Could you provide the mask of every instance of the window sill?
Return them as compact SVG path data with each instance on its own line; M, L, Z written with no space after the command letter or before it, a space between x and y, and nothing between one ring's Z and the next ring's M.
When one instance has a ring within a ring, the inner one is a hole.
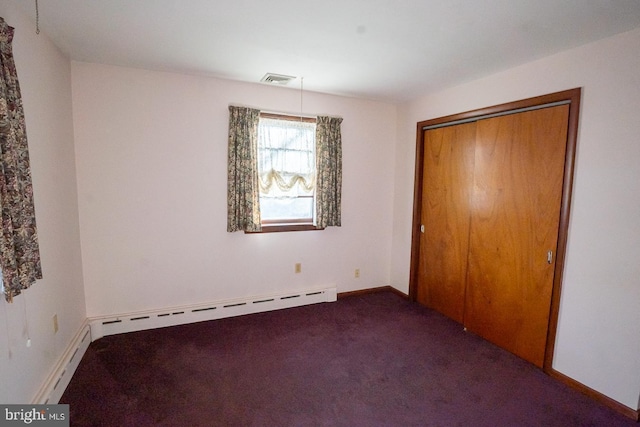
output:
M245 231L245 234L257 234L277 232L307 231L325 230L312 224L280 224L278 225L274 224L272 225L263 225L261 231L257 231L253 232Z

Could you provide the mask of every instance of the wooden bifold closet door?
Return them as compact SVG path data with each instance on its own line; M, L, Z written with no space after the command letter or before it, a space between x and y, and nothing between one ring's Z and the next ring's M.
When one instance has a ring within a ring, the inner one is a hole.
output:
M424 131L423 176L422 184L420 252L416 300L463 324L467 329L542 368L544 361L551 303L562 198L569 113L569 105L559 105Z

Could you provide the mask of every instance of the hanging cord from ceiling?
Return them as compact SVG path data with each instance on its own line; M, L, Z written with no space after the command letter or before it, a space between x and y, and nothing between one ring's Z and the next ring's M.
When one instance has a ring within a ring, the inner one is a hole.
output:
M36 34L40 35L39 20L39 9L38 0L35 0L35 4L36 22Z
M301 77L300 86L300 120L302 123L303 119L303 87L304 77Z

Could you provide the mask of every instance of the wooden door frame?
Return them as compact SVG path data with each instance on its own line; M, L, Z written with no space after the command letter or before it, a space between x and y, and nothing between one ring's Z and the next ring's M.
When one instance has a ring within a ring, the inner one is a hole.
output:
M420 251L420 230L422 210L424 147L424 128L428 126L441 125L461 121L479 119L485 116L502 114L517 110L530 108L560 102L569 102L569 111L561 206L558 238L549 321L543 367L544 372L552 374L552 364L556 337L558 316L569 225L571 200L579 119L581 87L549 94L452 115L423 121L417 123L417 132L412 231L409 294L411 300L416 300L418 283Z

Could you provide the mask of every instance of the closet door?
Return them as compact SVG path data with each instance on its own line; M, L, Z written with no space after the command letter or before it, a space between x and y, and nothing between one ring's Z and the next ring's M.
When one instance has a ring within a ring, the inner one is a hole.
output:
M478 121L476 127L475 157L469 243L467 286L465 300L464 323L469 330L531 362L540 367L543 365L548 328L563 184L569 105L563 105Z
M422 213L421 223L424 228L421 235L418 285L416 299L421 303L461 323L463 319L469 232L470 208L469 204L473 181L475 135L476 123L470 123L424 131L424 155Z

